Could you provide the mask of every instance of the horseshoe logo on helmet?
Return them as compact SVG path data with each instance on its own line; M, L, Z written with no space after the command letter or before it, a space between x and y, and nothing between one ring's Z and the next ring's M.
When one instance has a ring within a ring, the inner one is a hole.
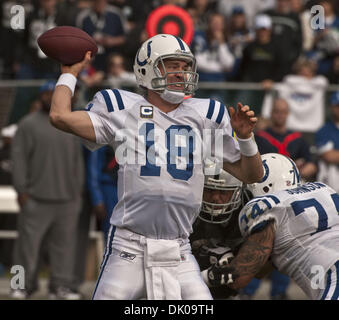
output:
M266 160L263 160L262 162L264 169L265 173L263 179L259 182L261 183L267 180L269 173L269 168L267 164L266 165Z
M149 41L147 44L147 58L145 60L141 61L139 59L140 48L137 54L137 62L139 66L143 66L147 64L147 61L149 57L150 59L151 51L151 45L152 41Z

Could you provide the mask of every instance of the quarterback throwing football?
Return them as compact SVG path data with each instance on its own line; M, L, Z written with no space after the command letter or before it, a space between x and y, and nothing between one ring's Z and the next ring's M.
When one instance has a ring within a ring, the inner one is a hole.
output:
M134 70L139 86L144 89L144 96L123 90L109 89L97 92L84 111L71 112L70 103L78 75L91 58L89 51L82 62L69 66L62 66L62 72L54 92L50 114L51 123L61 130L75 134L85 139L88 147L93 150L105 144L111 145L118 152L123 145L135 161L121 161L118 176L118 202L113 212L106 250L93 299L211 299L211 295L200 275L199 267L191 252L188 237L192 230L192 224L198 215L201 203L204 182L203 165L198 159L197 145L204 129L222 132L222 165L224 169L246 183L259 182L264 174L261 159L252 132L257 120L249 106L238 104L237 111L230 107L228 113L224 105L217 101L206 99L186 98L192 96L197 87L198 78L195 59L188 46L180 38L166 34L159 34L143 43L135 58Z

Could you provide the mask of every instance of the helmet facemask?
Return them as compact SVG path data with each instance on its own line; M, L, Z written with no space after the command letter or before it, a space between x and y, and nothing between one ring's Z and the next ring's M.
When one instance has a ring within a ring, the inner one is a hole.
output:
M151 80L151 83L153 90L160 92L167 90L172 92L183 93L187 96L193 94L197 88L198 78L198 74L196 71L196 61L194 57L189 55L181 54L174 55L165 55L158 57L153 66L154 72L156 77ZM169 71L166 70L165 61L166 59L176 61L178 60L187 62L187 70ZM181 74L182 81L168 82L168 76L173 75L177 75ZM164 74L161 73L159 66L164 70Z
M217 182L221 181L219 180L209 178L210 183L205 184L203 201L202 202L202 207L199 216L200 219L206 222L214 224L226 224L231 218L233 213L239 208L242 203L242 186L218 186ZM212 192L219 192L220 203L216 203L212 198Z

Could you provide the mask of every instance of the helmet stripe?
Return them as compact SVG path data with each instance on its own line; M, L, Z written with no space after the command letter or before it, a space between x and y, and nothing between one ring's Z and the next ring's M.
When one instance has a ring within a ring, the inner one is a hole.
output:
M300 177L299 172L294 162L295 161L293 161L288 157L286 157L291 163L295 172L297 179L297 183L300 183Z
M179 37L175 36L174 36L177 40L180 46L180 49L184 51L185 51L185 47L182 41Z

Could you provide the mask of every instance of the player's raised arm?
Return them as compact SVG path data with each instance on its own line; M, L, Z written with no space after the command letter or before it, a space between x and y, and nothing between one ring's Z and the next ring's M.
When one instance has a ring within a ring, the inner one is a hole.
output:
M232 106L229 109L232 127L236 134L239 143L241 155L241 159L234 163L224 163L224 169L245 183L253 183L258 182L264 177L264 172L261 159L253 134L253 130L258 118L254 117L254 112L246 105L244 106L239 102L236 112Z
M61 68L62 74L57 84L53 94L50 112L49 115L52 125L61 130L67 132L72 133L78 136L94 142L97 141L92 123L86 111L80 111L72 112L71 107L71 99L76 83L76 78L81 71L89 62L91 58L91 52L87 52L84 59L82 61L71 66L62 66Z

